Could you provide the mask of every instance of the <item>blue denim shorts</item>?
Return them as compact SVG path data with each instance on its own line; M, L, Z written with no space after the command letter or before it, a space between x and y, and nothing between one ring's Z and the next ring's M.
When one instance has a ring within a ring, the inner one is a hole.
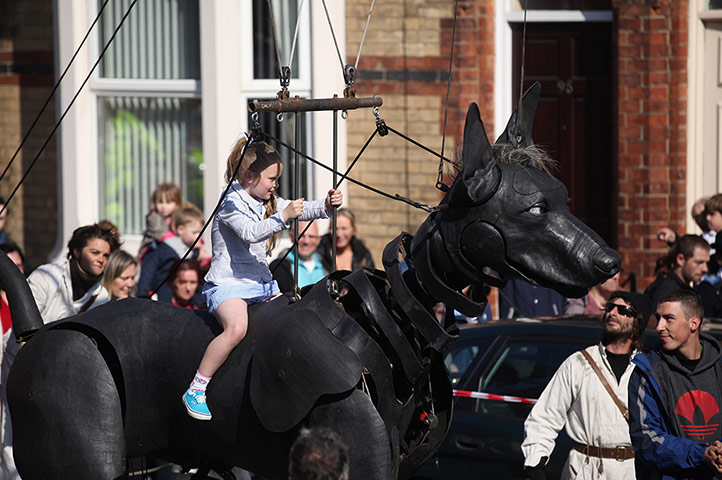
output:
M204 283L203 292L209 312L213 314L218 307L225 301L231 299L243 299L249 304L262 302L272 298L281 293L275 280L269 283L256 283L252 285L216 285L208 282Z

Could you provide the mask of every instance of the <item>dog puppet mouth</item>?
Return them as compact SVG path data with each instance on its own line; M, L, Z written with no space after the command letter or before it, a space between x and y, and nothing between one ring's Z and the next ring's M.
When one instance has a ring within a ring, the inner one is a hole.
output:
M581 298L588 294L590 288L597 284L603 283L607 278L596 279L593 284L586 286L588 284L571 283L561 282L557 279L549 278L542 278L537 275L527 275L522 268L516 265L510 265L520 278L534 285L550 288L554 290L564 297L569 298Z
M621 269L621 256L605 244L597 244L595 249L580 249L577 261L564 264L552 263L538 256L530 257L525 256L520 258L515 262L509 262L509 267L523 279L533 284L551 288L567 298L580 298L586 295L591 287L601 284L616 274ZM591 254L582 255L582 250L591 251Z
M586 287L577 285L571 285L556 283L544 282L543 286L550 288L554 290L564 297L569 298L579 298L583 297L588 294L590 287ZM524 279L535 285L539 285L539 282L534 281L534 280L525 278Z

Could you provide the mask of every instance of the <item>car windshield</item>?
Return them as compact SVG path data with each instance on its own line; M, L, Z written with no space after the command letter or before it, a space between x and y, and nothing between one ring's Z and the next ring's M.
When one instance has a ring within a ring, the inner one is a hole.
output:
M470 341L457 343L445 357L445 362L451 382L455 386L464 375L479 354L487 351L494 338L489 337L477 341L471 342Z
M561 363L574 352L589 345L589 339L581 339L577 342L572 340L565 342L544 341L540 338L533 341L520 341L508 342L492 362L490 367L480 380L480 391L491 394L537 399ZM496 415L509 415L521 418L526 417L532 405L491 400L480 400L477 409L480 413L492 413Z

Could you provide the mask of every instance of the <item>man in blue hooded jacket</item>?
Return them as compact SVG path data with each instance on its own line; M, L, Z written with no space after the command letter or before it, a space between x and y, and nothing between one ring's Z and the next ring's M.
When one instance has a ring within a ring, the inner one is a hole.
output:
M711 479L722 472L722 444L719 440L722 435L722 413L719 408L722 403L722 365L720 361L720 345L714 338L700 331L704 308L699 298L694 292L686 290L674 290L660 297L656 312L659 343L650 351L636 356L632 361L636 365L629 382L630 433L635 452L636 479Z

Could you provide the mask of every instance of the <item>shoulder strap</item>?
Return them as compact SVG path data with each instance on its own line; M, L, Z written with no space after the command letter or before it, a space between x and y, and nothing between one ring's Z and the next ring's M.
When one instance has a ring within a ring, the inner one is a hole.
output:
M99 295L95 294L84 304L78 312L78 313L82 313L88 310L93 303Z
M581 350L580 352L584 356L603 385L626 420L629 421L629 414L628 409L624 406L615 393L602 373L600 369L589 353L585 350Z

